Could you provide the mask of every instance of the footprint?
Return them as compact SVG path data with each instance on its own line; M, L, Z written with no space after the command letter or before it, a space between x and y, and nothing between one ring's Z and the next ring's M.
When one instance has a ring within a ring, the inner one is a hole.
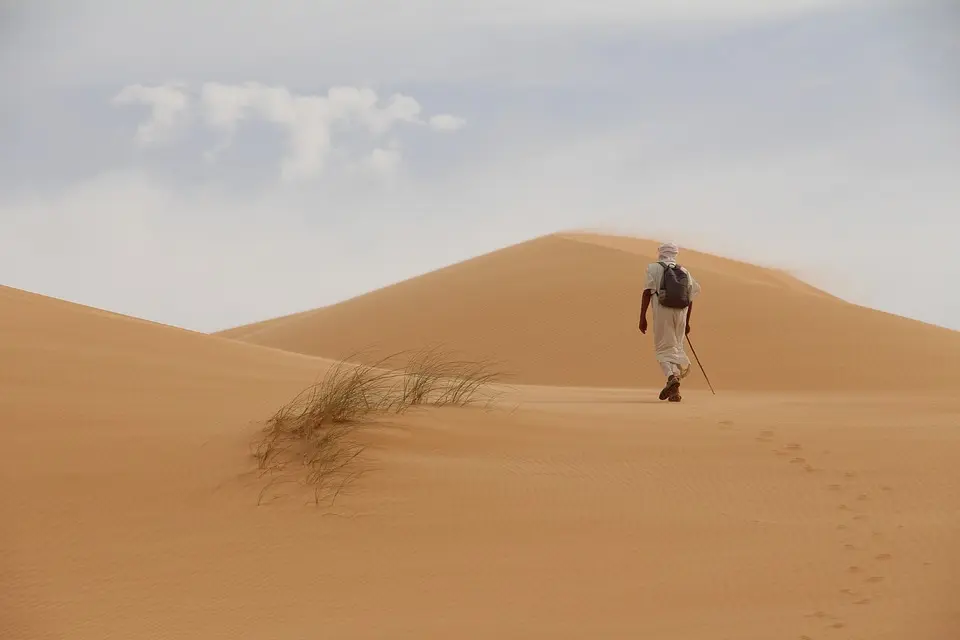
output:
M840 524L835 527L839 530L844 530L848 529L848 526L845 524Z
M867 605L871 603L871 599L869 598L864 598L854 602L853 604L858 605Z
M845 550L852 551L857 549L857 547L855 545L851 544L847 544L844 546Z
M881 490L887 492L893 491L893 488L887 485L883 485L882 487L881 485Z
M791 465L792 464L800 464L807 463L805 459L801 457L795 457L790 460Z
M865 514L858 514L853 517L854 520L858 521L862 521L868 519L868 516Z
M839 484L832 484L827 486L827 489L833 491L841 491L843 487Z
M854 472L845 472L844 476L849 479L857 478L857 474Z
M844 511L849 511L851 510L850 507L845 504L840 504L842 505L839 505L838 509Z
M850 573L855 574L863 572L861 568L857 566L851 566L847 569L848 573Z
M845 623L837 621L830 625L830 628L836 629L840 629L846 627Z
M845 588L840 590L841 594L850 596L854 597L858 594L852 590L848 588Z
M872 576L866 579L866 583L876 584L884 581L885 578L881 576Z
M892 559L892 554L887 553L883 553L876 556L875 559L879 561L888 561Z
M811 473L816 471L817 469L811 465L809 464L805 464L803 468L806 472Z
M869 500L869 496L865 493L862 493L858 495L857 499L860 501L864 501Z
M787 444L785 448L789 450L798 450L802 449L802 445L795 443L789 443L791 444Z

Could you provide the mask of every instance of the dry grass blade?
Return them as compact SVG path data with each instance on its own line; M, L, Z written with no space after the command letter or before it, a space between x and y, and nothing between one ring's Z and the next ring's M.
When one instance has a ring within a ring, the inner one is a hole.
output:
M409 360L405 368L402 378L402 390L400 406L404 408L428 403L443 382L448 373L449 365L444 359L438 348L429 348L415 353Z
M399 413L416 406L464 406L474 401L482 389L500 377L488 362L450 361L439 348L429 348L412 353L402 368L389 365L405 354L394 354L370 364L353 364L346 360L337 363L317 382L304 389L266 421L261 437L252 450L261 474L283 471L293 462L299 461L304 471L303 483L314 486L314 503L318 505L323 496L330 495L335 501L347 485L361 473L350 468L364 448L349 439L356 427L378 414L389 412Z
M496 382L500 378L500 374L487 363L461 362L454 369L454 374L449 378L442 394L435 403L440 406L445 405L463 406L473 403L481 390Z

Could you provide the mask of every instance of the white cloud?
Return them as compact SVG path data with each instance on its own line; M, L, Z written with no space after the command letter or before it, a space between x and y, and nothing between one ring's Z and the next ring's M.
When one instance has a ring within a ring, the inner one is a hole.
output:
M260 85L229 85L213 82L203 84L200 98L206 121L212 127L232 134L239 122L244 118L245 114L251 103L251 89L256 89Z
M367 166L377 173L386 177L390 177L394 175L398 168L402 157L399 149L390 149L376 148L371 153L366 162Z
M430 117L430 126L437 131L455 131L464 127L466 123L465 119L448 114L441 114Z
M423 125L421 117L422 107L416 99L400 93L393 94L382 104L376 92L368 88L332 86L325 95L297 94L282 86L269 86L255 82L232 84L208 82L202 85L199 99L205 124L222 134L223 138L216 148L206 152L205 159L212 161L228 147L242 122L254 118L279 126L286 134L288 153L281 161L280 176L284 181L297 182L317 177L321 174L333 146L333 132L360 129L375 137L383 135L401 123ZM125 87L113 100L115 104L145 103L152 106L151 119L138 128L137 141L146 145L164 140L186 112L189 99L181 85L146 86L138 84ZM400 159L398 150L377 149L369 159L378 171L394 170ZM434 130L455 130L461 126L462 119L446 114L432 117L429 122Z
M138 127L135 137L137 143L146 146L168 142L177 127L183 120L189 105L189 98L180 84L168 84L157 86L146 86L139 84L125 86L111 101L116 105L142 104L151 107L150 119Z
M378 106L379 96L371 89L346 86L336 86L329 89L326 95L300 95L293 93L285 87L269 86L254 82L233 85L209 82L202 85L201 100L207 124L227 132L232 132L243 119L252 113L270 122L295 128L300 124L313 120L318 122L362 125L374 134L382 134L399 122L418 123L421 106L414 98L401 94L392 95L385 106Z

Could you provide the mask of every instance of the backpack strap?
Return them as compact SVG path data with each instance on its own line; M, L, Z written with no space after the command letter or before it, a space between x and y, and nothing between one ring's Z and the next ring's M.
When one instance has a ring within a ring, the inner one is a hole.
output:
M663 269L660 282L657 289L654 293L659 299L659 293L664 290L664 284L666 273L669 268L669 264L658 260L658 264L660 264Z

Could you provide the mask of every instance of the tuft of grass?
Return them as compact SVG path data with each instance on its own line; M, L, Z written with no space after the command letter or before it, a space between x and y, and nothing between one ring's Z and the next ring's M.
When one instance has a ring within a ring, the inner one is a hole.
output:
M479 399L481 393L500 379L501 374L488 363L479 362L458 362L449 368L450 375L445 378L445 384L440 390L440 394L433 403L438 406L450 405L461 406L472 404ZM488 398L488 403L493 400L492 396Z
M352 465L365 448L352 439L355 429L379 415L402 413L413 407L430 406L466 406L485 396L491 403L493 398L483 393L503 375L490 363L452 360L440 349L433 347L408 354L404 352L383 358L371 364L354 364L348 359L338 362L317 382L304 389L268 419L252 451L261 476L288 472L291 466L302 475L302 483L313 488L313 502L318 505L327 498L333 503L348 484L363 474ZM262 502L267 489L279 481L274 477L261 492L258 503ZM393 362L407 360L403 367L394 367Z
M396 405L397 411L402 411L410 407L422 405L445 406L449 405L464 406L474 403L485 389L495 383L502 377L502 373L489 361L474 361L452 360L438 347L430 347L416 352L408 359L401 378L401 392L398 396Z

